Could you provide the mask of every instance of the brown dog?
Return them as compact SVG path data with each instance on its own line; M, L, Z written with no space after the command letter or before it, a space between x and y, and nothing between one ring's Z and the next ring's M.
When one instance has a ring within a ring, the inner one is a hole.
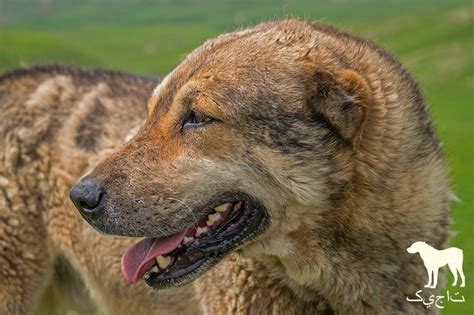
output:
M130 130L142 124L146 114L145 103L157 81L153 79L107 71L86 71L62 67L41 67L15 71L0 77L0 314L65 314L69 308L88 313L92 312L97 302L101 310L114 314L176 314L197 313L197 304L193 303L192 294L187 288L158 295L143 284L133 288L117 275L123 251L135 241L129 239L108 237L98 234L83 221L71 205L67 194L71 186L83 173L109 152L123 143Z
M101 232L147 238L129 249L122 260L122 273L133 284L143 277L154 288L172 287L190 282L224 259L222 263L198 281L204 310L211 313L283 313L398 314L436 312L435 307L428 310L421 304L408 303L405 298L424 286L426 275L422 264L405 250L416 240L426 241L438 248L444 247L448 238L450 192L447 182L443 154L418 87L403 66L388 53L370 42L332 28L294 20L263 24L211 40L190 54L157 88L148 103L148 117L144 126L133 139L101 163L71 189L71 197L85 219ZM223 259L233 250L239 254Z

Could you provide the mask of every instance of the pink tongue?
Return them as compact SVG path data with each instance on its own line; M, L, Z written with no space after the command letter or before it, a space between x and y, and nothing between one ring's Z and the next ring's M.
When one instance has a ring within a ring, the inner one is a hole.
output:
M131 284L135 284L155 263L155 257L162 254L166 254L174 250L182 241L187 231L188 230L183 231L171 236L160 238L146 238L137 243L127 250L122 257L121 264L121 271L126 280Z

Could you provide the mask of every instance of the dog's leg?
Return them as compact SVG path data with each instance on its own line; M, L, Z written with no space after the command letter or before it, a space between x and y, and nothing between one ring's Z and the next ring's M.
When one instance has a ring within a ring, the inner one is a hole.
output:
M433 272L432 285L431 284L430 288L436 288L438 280L438 274L439 268L433 268Z
M432 274L433 270L427 267L426 269L428 274L428 281L426 285L423 287L429 288L431 286L432 280Z
M458 270L459 273L461 277L461 285L459 286L464 287L465 287L465 277L461 266Z
M465 276L463 272L462 265L462 256L461 259L458 261L456 261L455 272L454 270L455 274L457 269L457 273L458 271L461 278L461 287L465 287Z
M458 278L457 269L453 262L449 262L448 265L449 268L454 278L454 282L453 280L452 286L456 286L457 284Z

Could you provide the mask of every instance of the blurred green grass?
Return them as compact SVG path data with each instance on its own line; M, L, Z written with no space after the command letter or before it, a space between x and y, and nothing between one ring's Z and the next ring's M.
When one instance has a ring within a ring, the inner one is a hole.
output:
M66 63L89 67L102 67L147 74L164 75L179 63L185 55L209 37L266 20L287 16L296 16L309 20L335 24L373 39L391 51L404 62L418 80L431 107L438 132L444 143L452 173L453 190L462 201L453 205L454 230L458 232L450 244L464 249L465 258L464 267L467 280L466 288L462 291L467 301L463 303L449 303L442 314L473 314L474 304L474 260L473 212L474 208L474 109L473 78L474 9L472 1L411 0L297 1L266 1L170 0L156 1L134 0L121 1L105 0L86 1L64 0L0 0L0 72L21 66L42 63Z

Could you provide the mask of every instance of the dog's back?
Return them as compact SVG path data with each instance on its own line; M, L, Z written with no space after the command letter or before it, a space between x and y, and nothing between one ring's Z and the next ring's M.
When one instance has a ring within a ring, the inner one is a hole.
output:
M96 300L107 310L114 313L137 313L160 309L170 311L172 301L165 302L144 286L140 288L127 286L119 274L120 258L129 241L99 235L84 223L69 205L68 189L83 173L111 150L123 143L130 130L140 125L146 116L146 102L158 80L103 70L86 71L67 67L47 66L9 72L0 78L0 219L0 314L8 313L43 312L37 305L47 291L49 297L59 294L58 301L68 300L84 311L88 309L82 299L77 300L77 295L88 297L82 281L70 281L76 279L82 279ZM61 309L47 309L48 313Z

